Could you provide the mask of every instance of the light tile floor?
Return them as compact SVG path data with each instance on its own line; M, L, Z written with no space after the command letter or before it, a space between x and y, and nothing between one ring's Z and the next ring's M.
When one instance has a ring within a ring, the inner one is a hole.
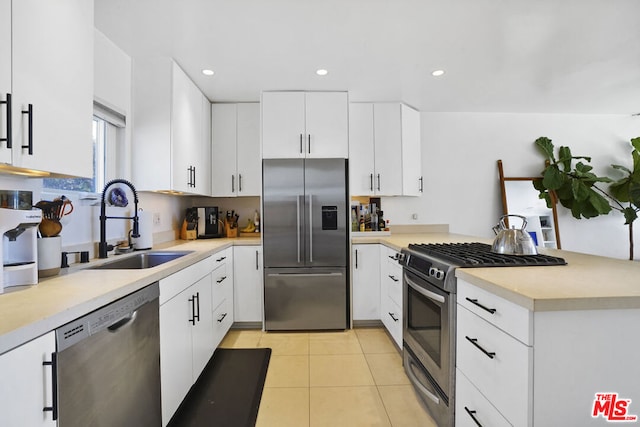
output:
M402 357L383 328L363 328L337 332L302 332L280 333L251 330L230 330L220 346L230 348L271 347L272 353L257 420L257 427L285 426L300 427L339 426L358 427L384 426L401 427L436 427L435 423L422 406L403 370Z

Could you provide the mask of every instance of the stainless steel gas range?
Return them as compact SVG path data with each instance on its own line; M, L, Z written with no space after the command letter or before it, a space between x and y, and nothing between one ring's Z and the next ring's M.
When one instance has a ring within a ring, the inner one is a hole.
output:
M449 244L411 244L407 249L402 249L399 261L403 266L403 304L404 310L403 323L403 354L405 371L439 427L454 426L455 391L456 327L456 286L455 269L459 267L500 267L565 265L564 259L545 255L521 256L497 254L491 252L491 246L483 243L453 243Z

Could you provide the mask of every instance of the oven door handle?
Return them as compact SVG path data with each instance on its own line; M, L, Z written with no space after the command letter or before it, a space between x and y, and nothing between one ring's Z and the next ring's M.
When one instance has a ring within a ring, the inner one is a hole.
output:
M440 404L440 400L437 395L436 395L426 388L420 381L415 374L413 370L414 367L419 368L409 357L408 361L409 365L409 369L407 371L409 377L414 386L418 388L421 393L422 393L438 405Z
M446 298L433 292L427 290L421 287L407 276L407 274L404 274L404 278L408 285L417 292L426 297L435 301L439 302L444 305Z

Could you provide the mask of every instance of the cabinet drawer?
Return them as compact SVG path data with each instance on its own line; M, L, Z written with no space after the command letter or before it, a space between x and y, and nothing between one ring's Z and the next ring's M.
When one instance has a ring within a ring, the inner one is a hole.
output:
M224 337L230 328L233 322L233 311L232 300L226 299L213 311L213 326L214 330L213 337L215 346L217 347Z
M528 416L532 402L532 385L529 380L532 376L532 360L533 348L525 345L458 304L457 319L457 356L456 365L489 401L514 425L528 425Z
M402 297L402 270L400 266L388 265L386 278L382 278L387 282L387 292L389 297L401 308L403 300Z
M532 313L527 309L468 283L458 278L457 285L457 302L469 310L527 345L533 345L532 322Z
M466 377L459 369L456 373L456 392L455 425L458 427L475 427L478 425L500 427L507 427L511 425L500 413L478 390Z
M219 306L222 301L226 299L231 299L233 296L233 281L231 275L228 274L228 269L227 265L222 265L212 272L212 284L213 288L212 297L212 305L214 309Z
M382 301L382 309L381 316L383 323L389 332L399 348L402 348L402 310L388 295Z
M213 258L209 257L160 280L159 283L160 294L159 299L159 304L161 305L177 295L185 289L189 287L203 277L211 272L212 268L211 259Z
M232 261L232 248L227 248L212 255L213 261L213 268L215 269L222 265L227 264Z

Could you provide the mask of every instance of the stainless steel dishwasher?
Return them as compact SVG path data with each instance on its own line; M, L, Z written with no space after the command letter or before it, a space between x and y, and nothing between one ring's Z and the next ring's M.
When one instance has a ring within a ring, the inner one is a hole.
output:
M85 426L161 426L159 323L159 286L157 282L63 326L56 330L57 351L56 358L57 403L51 408L57 412L58 427Z

